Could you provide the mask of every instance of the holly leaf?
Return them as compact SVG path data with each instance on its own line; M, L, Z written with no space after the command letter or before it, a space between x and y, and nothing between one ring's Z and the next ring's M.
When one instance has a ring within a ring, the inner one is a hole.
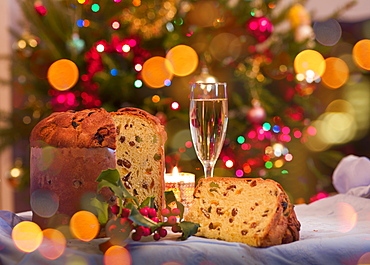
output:
M179 216L181 221L183 219L184 211L184 205L180 202L176 201L176 205L177 207L180 211L180 215Z
M98 191L99 191L104 187L109 187L115 195L121 199L121 200L126 199L130 199L134 201L138 206L139 204L138 199L130 194L130 192L126 189L122 183L119 173L117 169L109 169L102 171L98 178L97 177L96 181L99 182L98 187Z
M170 203L171 203L175 201L177 201L175 195L173 191L165 191L165 199L167 207Z
M181 227L182 231L182 235L180 238L181 240L185 240L189 237L197 233L198 229L200 225L197 223L195 223L187 221L183 221L178 224Z
M154 208L154 203L155 197L153 196L149 196L151 197L148 197L140 204L139 209L140 209L145 207Z
M181 202L177 201L176 197L175 196L173 191L165 191L165 199L167 208L171 208L172 207L168 206L174 202L176 203L176 207L180 210L180 216L179 214L181 221L183 218L184 210L184 206Z
M113 193L121 199L123 199L123 193L121 189L121 188L110 182L105 180L101 180L98 184L98 186L97 190L99 191L104 187L109 187Z
M99 224L105 224L108 220L108 210L109 204L105 202L103 202L97 199L97 197L93 197L90 202L93 207L97 210Z
M106 169L108 170L103 170L96 180L98 182L102 182L100 181L104 180L118 187L123 187L122 181L121 180L120 175L117 169Z

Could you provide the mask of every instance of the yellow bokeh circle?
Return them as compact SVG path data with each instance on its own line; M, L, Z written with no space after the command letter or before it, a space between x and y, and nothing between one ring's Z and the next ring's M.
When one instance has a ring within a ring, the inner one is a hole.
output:
M77 83L79 75L79 71L77 66L73 61L66 59L62 59L55 61L49 68L47 73L47 77L49 82L51 86L58 90L63 91L67 90L74 86Z
M168 67L172 68L174 75L179 76L186 76L194 72L198 65L199 59L197 54L195 50L189 46L185 45L177 45L169 50L167 53L166 58L172 64Z
M302 51L298 54L294 60L294 68L296 73L298 74L302 74L306 76L307 72L309 71L313 71L315 75L314 78L315 80L320 77L322 76L325 71L326 66L324 57L318 52L314 50L307 49Z
M142 72L142 78L146 85L152 88L159 88L164 86L166 80L172 80L173 76L173 69L170 62L165 58L160 56L155 56L148 59L143 65Z
M370 40L368 39L365 39L358 41L353 48L352 54L354 60L359 67L366 70L370 70Z
M41 245L43 238L43 234L40 227L35 223L28 221L24 221L19 223L13 228L12 233L12 237L13 241L17 248L24 252L29 253L34 251Z
M72 217L70 221L70 226L71 232L76 238L86 242L90 241L96 237L100 229L100 225L98 220L96 216L92 213L87 211L80 211L75 213Z
M346 63L342 60L338 58L334 57L330 57L325 60L326 62L326 68L325 72L322 77L322 81L327 87L332 89L336 89L342 86L347 82L349 75L349 69Z

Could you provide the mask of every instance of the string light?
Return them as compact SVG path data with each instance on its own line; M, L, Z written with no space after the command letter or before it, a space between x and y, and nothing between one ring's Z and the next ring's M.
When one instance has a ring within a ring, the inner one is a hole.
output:
M116 69L111 69L110 73L111 73L112 76L117 76L118 72L118 70Z
M91 10L94 12L98 12L100 10L100 6L98 4L94 4L91 6Z
M142 81L138 79L139 80L135 80L134 83L135 88L141 88L143 86L143 82Z
M228 159L225 163L225 166L228 168L232 168L234 166L234 162L233 161L229 159L229 161Z
M136 64L134 67L135 71L140 72L142 69L142 65L140 64Z
M131 49L130 45L126 44L122 46L122 51L126 53L128 53Z
M120 28L120 23L118 21L114 21L112 24L112 28L116 30Z
M96 50L99 52L104 52L105 48L106 47L102 44L98 44L96 47Z
M178 110L180 107L179 103L175 101L176 102L172 102L171 105L171 109L174 110Z

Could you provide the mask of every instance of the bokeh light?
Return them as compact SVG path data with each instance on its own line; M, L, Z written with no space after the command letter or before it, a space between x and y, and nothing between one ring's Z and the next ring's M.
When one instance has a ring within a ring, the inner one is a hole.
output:
M32 192L30 200L30 204L33 211L38 215L45 218L49 218L55 214L59 207L59 197L53 192L49 190L39 189Z
M159 88L164 86L167 79L172 80L173 76L173 71L170 66L171 66L171 63L165 58L158 56L154 56L147 60L143 65L142 74L142 78L145 83L151 88Z
M354 60L359 67L365 70L370 70L370 40L368 39L364 39L359 41L354 45L352 53L353 57Z
M243 170L238 169L237 171L236 169L236 174L235 172L236 177L243 177L244 173Z
M368 253L363 254L360 258L357 263L357 265L370 265L370 252L366 252Z
M99 4L94 4L91 6L91 10L94 12L98 12L100 9L100 8Z
M105 50L105 46L103 44L99 44L96 46L96 50L101 53L102 52L106 51Z
M325 21L318 21L314 23L313 28L315 35L316 40L323 45L328 46L334 46L340 39L342 34L342 30L340 25L337 20L331 18Z
M134 69L136 70L134 71L140 72L142 69L142 64L135 64Z
M352 115L342 112L327 112L323 114L318 118L323 121L317 129L317 133L320 138L324 141L330 144L342 144L352 140L355 135L356 130L357 126L354 119Z
M346 233L350 231L356 226L357 222L357 213L353 207L349 204L344 202L338 202L336 206L337 212L337 216L339 223L339 232L344 233Z
M160 100L161 99L159 95L153 95L152 98L152 102L154 103L158 103Z
M50 260L54 260L60 257L64 252L66 248L67 241L63 234L59 231L55 229L45 229L43 232L43 239L42 243L38 249L41 254L46 258Z
M314 50L306 49L308 50L304 50L298 54L294 60L294 67L296 74L303 74L308 82L310 81L314 81L322 76L325 71L326 66L325 63L324 57L318 52ZM312 80L308 79L308 81L307 78L312 78ZM310 73L314 73L311 76Z
M216 21L220 18L221 14L219 13L221 13L217 5L212 1L197 1L193 3L192 2L191 8L187 14L187 19L189 24L194 25L201 27L210 27L215 26ZM180 25L184 23L182 19L177 19L174 24Z
M130 45L126 44L125 43L122 47L122 51L126 53L128 53L131 49Z
M104 254L104 265L113 265L117 264L124 265L131 265L132 261L132 260L131 256L129 252L126 248L120 246L114 245L115 246L111 246Z
M76 238L86 242L90 241L95 238L98 233L100 229L100 225L98 220L96 216L90 212L86 211L80 211L75 213L72 217L70 221L70 228L72 233Z
M134 83L135 88L141 88L143 84L143 82L142 81L138 79L139 80L135 80Z
M174 110L179 110L180 106L178 102L172 102L171 105L171 109Z
M326 62L326 68L325 72L322 77L322 81L327 87L332 89L336 89L342 86L347 82L349 75L349 69L346 63L341 59L334 57L330 57L325 60Z
M234 162L233 161L229 159L229 161L228 159L225 163L225 166L228 168L232 168L234 166Z
M166 58L170 64L169 67L168 65L170 71L172 71L174 75L181 76L186 76L194 72L196 69L198 65L199 59L197 54L195 50L189 46L185 45L177 45L169 50L166 55Z
M120 28L120 23L118 21L114 21L112 24L112 28L116 30Z
M66 59L61 59L59 60L54 62L49 68L47 73L47 77L49 82L51 86L60 91L64 91L69 89L74 86L77 82L79 77L79 72L78 68L74 62L70 60Z
M211 54L215 58L219 61L223 62L226 64L228 64L236 60L240 55L242 49L242 45L240 39L234 35L230 33L220 33L214 37L210 43L209 49Z
M19 223L13 228L12 233L12 237L13 241L17 248L24 252L28 253L34 251L41 245L43 237L43 234L40 227L35 223L28 221L24 221Z

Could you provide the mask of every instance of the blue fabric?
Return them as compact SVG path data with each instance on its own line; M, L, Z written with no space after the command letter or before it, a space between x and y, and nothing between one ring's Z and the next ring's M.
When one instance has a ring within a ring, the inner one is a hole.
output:
M196 237L191 237L185 241L176 241L178 234L170 233L166 238L159 241L148 239L143 242L136 242L129 240L127 247L132 257L132 265L162 265L168 262L176 262L180 265L204 265L285 264L321 264L325 265L332 264L358 264L359 259L365 254L370 252L370 200L354 196L340 194L329 198L323 199L308 205L299 205L295 207L298 218L302 225L300 241L266 248L255 248L244 244L227 242ZM103 254L97 249L100 241L94 240L88 243L75 240L69 241L68 247L62 256L56 260L52 261L46 259L37 251L25 254L18 250L12 241L11 236L12 227L24 219L8 211L0 211L0 265L12 265L19 264L24 265L63 264L96 264L103 265Z

